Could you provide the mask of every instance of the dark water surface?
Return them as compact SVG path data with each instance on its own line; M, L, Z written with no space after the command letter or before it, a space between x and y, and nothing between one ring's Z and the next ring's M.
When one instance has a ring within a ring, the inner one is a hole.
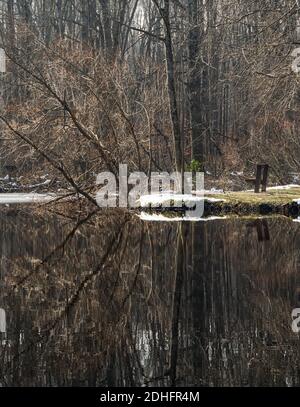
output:
M6 333L1 333L0 356L0 382L2 386L121 386L145 385L262 386L299 386L300 356L299 337L291 329L291 310L299 306L300 286L300 224L287 219L277 218L254 222L243 220L220 220L196 223L161 223L142 222L135 216L102 212L83 219L73 220L54 214L37 215L28 211L0 210L1 231L0 306L6 313Z

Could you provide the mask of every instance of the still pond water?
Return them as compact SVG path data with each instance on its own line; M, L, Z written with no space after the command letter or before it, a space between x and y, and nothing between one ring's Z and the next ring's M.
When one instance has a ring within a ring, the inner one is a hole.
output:
M103 212L73 219L49 212L37 214L28 208L6 208L0 206L1 233L0 240L0 300L1 316L0 371L0 385L5 386L132 386L137 385L160 386L170 385L227 386L298 386L300 381L300 357L299 336L291 330L291 311L300 305L300 224L287 219L275 218L263 221L231 220L191 223L165 222L143 222L135 215Z

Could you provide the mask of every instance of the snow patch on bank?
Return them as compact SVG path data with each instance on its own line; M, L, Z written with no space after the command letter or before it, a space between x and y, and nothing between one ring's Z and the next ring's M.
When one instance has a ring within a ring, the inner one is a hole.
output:
M49 202L56 199L57 197L56 195L52 194L48 194L28 193L1 193L0 196L0 204L8 204L29 203L44 203Z
M267 191L270 190L284 190L289 189L300 188L300 185L298 184L286 184L288 185L277 186L269 187L268 186Z
M267 192L270 191L277 191L293 189L298 188L300 189L300 185L298 184L289 184L285 185L281 185L277 186L267 187ZM251 189L248 189L244 192L252 192L255 190Z
M203 196L213 194L224 194L224 190L222 189L212 188L208 190L200 190L192 191L192 194L198 196Z
M183 204L189 207L193 206L197 203L205 201L214 203L217 202L224 202L224 200L210 197L197 196L189 194L180 194L164 193L162 194L157 194L147 195L141 196L137 203L142 207L149 207L149 206L153 207L163 205L170 206L171 202L173 206L182 206Z

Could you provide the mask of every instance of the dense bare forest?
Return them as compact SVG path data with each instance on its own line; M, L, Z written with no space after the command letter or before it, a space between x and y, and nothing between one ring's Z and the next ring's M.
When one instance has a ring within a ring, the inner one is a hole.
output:
M198 168L204 169L209 177L230 186L232 173L247 171L260 160L272 166L272 175L277 183L296 178L299 171L298 111L299 107L298 75L291 68L294 59L292 53L298 46L299 5L297 0L205 0L1 0L1 31L0 46L4 49L6 58L6 72L1 74L2 118L0 143L2 174L12 171L29 180L49 173L51 180L86 191L95 183L95 174L104 169L117 173L119 163L128 163L130 168L144 171Z

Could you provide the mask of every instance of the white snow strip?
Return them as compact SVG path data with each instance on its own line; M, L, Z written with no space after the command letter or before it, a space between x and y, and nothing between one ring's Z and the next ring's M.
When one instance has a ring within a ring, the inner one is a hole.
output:
M196 196L203 196L213 194L224 194L224 190L222 189L211 188L210 190L204 190L192 191L192 194Z
M190 221L197 222L201 221L204 222L218 220L223 220L227 218L225 217L216 217L214 216L205 218L201 217L189 217L185 216L181 217L171 217L165 216L162 214L149 214L145 212L141 212L141 214L137 216L142 220L144 221L148 221L171 222L175 222Z
M210 194L210 193L214 194L218 193L219 195L219 193L223 194L224 192L224 190L222 189L211 188L210 190L205 190L204 193L207 194L205 193Z
M269 187L267 189L267 193L268 191L285 190L297 188L300 188L300 185L298 184L286 184L288 185L284 185ZM239 191L242 192L253 192L253 189L249 189L245 191Z
M57 198L57 196L52 194L47 194L27 193L0 193L0 204L5 204L26 203L38 203L49 202Z
M298 217L298 218L293 220L293 222L295 222L300 223L300 217Z
M300 198L296 199L293 199L293 202L296 202L299 206L300 204Z
M240 172L234 171L229 174L232 176L240 176L244 175L244 172L242 171Z
M290 184L286 185L278 186L268 187L267 190L283 190L295 188L300 188L300 185L298 184Z

